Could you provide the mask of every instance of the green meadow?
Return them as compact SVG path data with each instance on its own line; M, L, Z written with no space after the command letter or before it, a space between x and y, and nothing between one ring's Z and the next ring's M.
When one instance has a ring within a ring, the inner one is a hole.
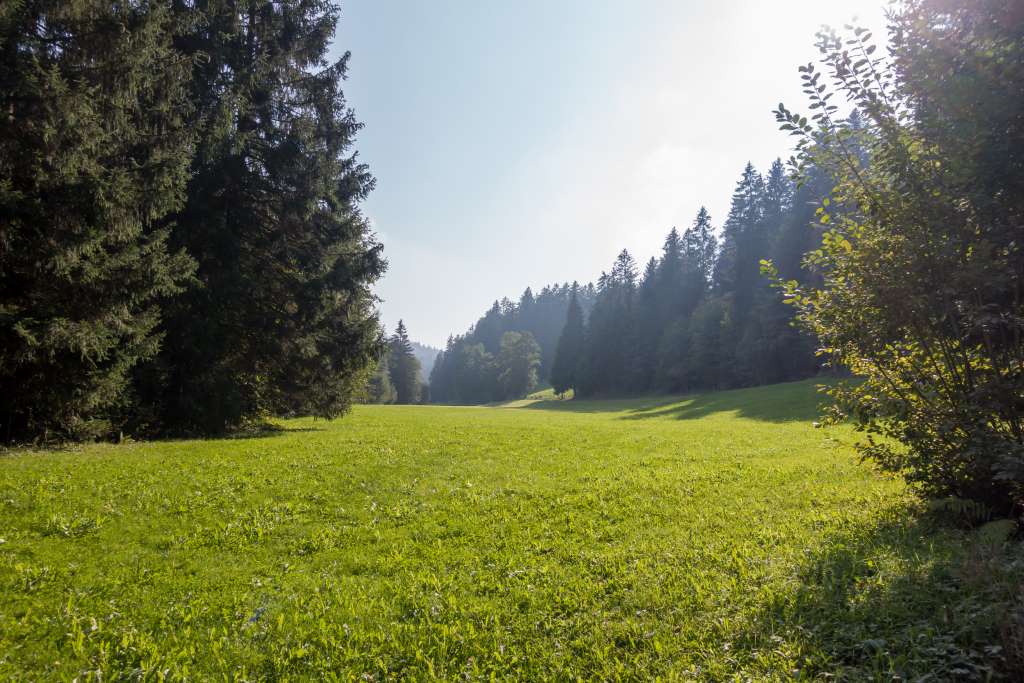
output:
M1014 614L1006 611L1024 567L1017 547L931 519L900 481L880 475L853 453L853 429L814 427L818 397L811 382L696 396L584 402L538 399L491 407L361 406L339 421L290 420L255 438L92 445L65 451L11 452L0 456L0 676L9 680L656 680L942 680L999 678Z

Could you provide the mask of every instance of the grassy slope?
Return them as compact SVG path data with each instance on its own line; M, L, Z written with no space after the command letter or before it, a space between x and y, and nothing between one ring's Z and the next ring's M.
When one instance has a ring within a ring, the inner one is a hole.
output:
M936 671L942 680L985 661L984 644L993 641L992 580L963 571L972 544L958 531L925 528L907 511L914 504L899 483L875 475L852 454L848 429L813 429L813 385L802 383L691 398L602 402L536 401L503 408L365 406L336 422L288 421L284 432L264 438L94 446L73 452L12 454L0 460L0 678L67 678L102 669L104 681L140 669L196 678L322 677L383 679L473 676L540 678L790 679L834 672L856 681L887 673Z

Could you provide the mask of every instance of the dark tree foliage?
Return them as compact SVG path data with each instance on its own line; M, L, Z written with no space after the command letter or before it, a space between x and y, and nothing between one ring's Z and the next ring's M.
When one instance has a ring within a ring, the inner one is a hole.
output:
M399 320L395 332L389 340L386 355L391 383L396 393L395 402L401 404L410 404L420 402L420 365L415 356L404 322Z
M184 119L191 114L188 98L189 61L172 49L173 16L162 4L97 2L86 0L30 0L5 4L0 14L0 227L0 429L1 439L80 438L102 435L112 429L129 402L128 387L133 369L156 354L161 340L159 299L179 293L195 269L180 244L168 245L168 215L182 205L192 140Z
M624 335L629 348L627 362L625 385L628 392L642 391L652 386L657 363L657 348L661 323L657 298L659 269L657 259L652 257L648 260L636 291L635 306L631 328Z
M582 356L584 341L584 317L582 308L579 301L580 297L578 283L574 282L570 294L570 300L563 329L559 337L550 377L552 386L557 394L562 395L571 389L575 389L577 368Z
M179 1L172 3L181 26L176 45L194 63L190 95L195 108L187 123L198 139L185 206L175 215L170 244L174 250L184 249L198 264L199 286L167 302L162 328L165 338L158 360L137 378L145 403L143 415L165 431L219 432L267 412L295 412L330 417L344 412L379 356L381 341L370 287L386 266L358 205L373 186L373 178L350 149L359 127L340 90L348 57L328 63L327 56L339 9L326 0L212 0L195 7Z
M630 384L632 364L631 336L626 333L633 327L636 306L637 282L638 275L635 261L625 248L617 257L609 274L602 276L597 299L590 314L581 367L578 376L577 393L582 396L623 392Z
M582 361L577 369L577 396L658 391L677 392L708 390L792 380L811 376L819 370L813 339L792 327L793 315L760 272L760 261L770 254L794 265L794 278L806 279L800 265L802 254L820 242L820 232L811 227L814 217L813 195L820 185L804 186L799 203L794 200L794 187L777 160L765 179L748 163L738 183L720 250L708 213L703 207L682 237L674 228L665 239L660 259L650 261L638 286L616 275L618 268L601 278L598 298L590 317Z

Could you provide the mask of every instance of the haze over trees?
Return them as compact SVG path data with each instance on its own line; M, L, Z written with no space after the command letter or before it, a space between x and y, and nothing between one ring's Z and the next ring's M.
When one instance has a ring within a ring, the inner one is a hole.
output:
M483 403L500 400L505 397L505 391L498 385L495 358L500 355L502 336L507 332L528 332L539 348L540 362L536 369L538 382L546 381L554 360L555 348L565 322L573 287L567 283L546 286L536 295L528 287L515 304L510 299L497 300L467 333L449 338L445 349L438 355L430 376L431 401L441 403ZM597 294L593 284L577 288L577 300L582 310L588 310Z
M550 382L558 394L573 389L578 396L681 392L751 386L810 377L820 370L814 337L792 327L794 314L761 271L760 261L768 256L778 262L788 278L810 282L814 276L802 264L803 254L820 244L821 230L815 227L815 209L826 196L830 187L821 174L811 171L807 182L797 188L777 159L764 176L748 163L738 181L719 244L710 214L703 207L682 234L674 227L666 236L660 256L649 259L642 269L625 249L595 285L546 288L536 300L528 288L517 305L506 299L495 304L466 335L451 338L432 378L433 400L440 402L483 402L497 400L495 391L478 390L486 385L487 359L465 347L480 344L490 355L498 331L537 331L542 353L540 380ZM544 299L557 302L539 325L536 310ZM556 335L552 333L555 312L563 315ZM570 307L574 292L578 307Z
M413 348L403 321L399 320L395 332L388 341L386 360L391 382L396 394L395 402L401 404L410 404L418 402L420 398L420 365L413 352Z
M550 379L553 388L557 394L561 395L576 385L576 371L577 359L581 356L585 339L583 310L579 301L579 287L575 281L571 288L569 305L567 309L566 322L559 337L551 370Z
M4 230L0 246L0 417L4 439L95 437L123 428L138 433L219 433L270 413L301 413L332 417L344 412L366 379L382 347L370 287L386 265L359 207L374 181L351 149L359 126L340 91L348 56L328 62L328 47L339 17L336 5L300 1L232 3L107 4L80 0L9 4L0 19L0 208Z
M440 349L412 340L411 344L413 352L420 365L420 379L422 383L427 383L435 361Z

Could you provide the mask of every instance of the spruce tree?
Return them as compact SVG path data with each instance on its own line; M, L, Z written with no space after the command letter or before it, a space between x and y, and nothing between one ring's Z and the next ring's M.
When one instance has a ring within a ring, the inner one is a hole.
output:
M391 383L396 393L396 402L400 404L411 404L419 401L420 382L419 377L420 365L414 354L404 322L399 320L394 334L389 341L388 348L388 361Z
M658 260L652 256L647 263L638 287L633 316L634 323L624 334L629 341L631 349L628 361L628 376L625 390L635 393L647 391L652 385L657 364L657 350L666 322L662 317L657 296L659 268Z
M558 341L551 372L551 383L556 393L561 395L576 387L576 371L582 355L584 343L584 325L583 314L579 299L579 288L578 283L574 282L571 289L569 306L567 311L565 324Z
M200 287L168 304L163 351L139 386L163 389L146 396L168 429L217 433L266 412L296 412L331 417L344 412L378 357L381 343L371 287L386 265L359 205L373 186L373 179L351 149L360 125L346 104L341 87L349 55L328 62L328 53L338 18L338 7L328 2L251 0L242 3L212 0L195 8L184 2L172 3L185 26L177 43L194 64L191 95L197 107L189 122L199 139L185 206L177 215L171 241L175 249L184 248L197 262Z
M617 257L610 274L602 273L599 283L597 299L590 314L581 363L577 370L576 391L582 396L623 392L628 385L630 348L629 341L622 331L632 329L634 322L634 300L637 274L635 261L625 248Z
M773 162L764 181L763 210L764 220L770 223L778 224L782 221L785 214L791 209L794 191L794 184L786 173L781 160L777 158Z
M763 213L764 182L759 174L748 161L734 191L728 216L723 227L723 235L720 254L715 266L714 279L716 290L722 294L731 294L742 301L740 308L746 307L753 282L760 277L759 261L764 255L756 256L759 239L758 231Z
M715 265L718 245L711 222L711 218L706 208L702 206L694 220L694 224L684 232L683 243L683 249L687 260L692 263L708 285L711 283Z
M386 352L380 360L369 379L365 394L365 399L367 403L381 404L394 403L397 397L395 390L391 383L390 374L390 369L388 361L388 355Z
M172 15L159 3L110 4L78 0L33 0L6 4L0 16L0 227L0 439L22 439L49 435L76 438L103 434L129 405L128 386L133 368L156 353L160 343L158 299L182 291L195 267L179 246L168 248L166 216L181 205L192 138L181 117L187 110L188 62L172 49Z

